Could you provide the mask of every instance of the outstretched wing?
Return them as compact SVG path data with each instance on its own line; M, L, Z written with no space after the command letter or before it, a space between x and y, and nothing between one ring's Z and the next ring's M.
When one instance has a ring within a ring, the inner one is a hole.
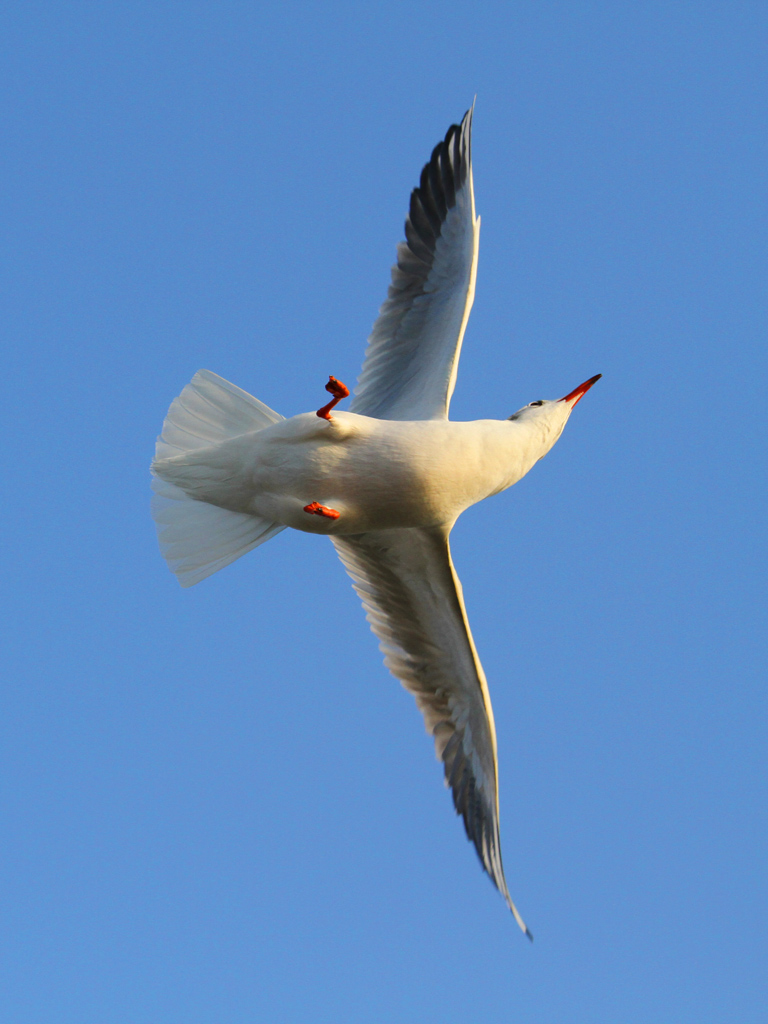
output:
M412 191L409 214L405 223L406 241L399 244L388 295L369 338L365 359L350 411L386 420L447 419L464 332L474 298L480 221L475 215L471 160L471 134L472 110L467 111L460 126L452 125L423 169L419 187Z
M486 680L469 630L460 583L452 565L447 530L410 528L331 538L367 613L367 618L385 656L385 665L415 697L429 733L434 736L437 756L443 761L446 784L451 788L456 812L462 815L468 838L473 842L482 865L500 891L523 931L531 937L510 896L503 872L499 832L496 744L494 722Z

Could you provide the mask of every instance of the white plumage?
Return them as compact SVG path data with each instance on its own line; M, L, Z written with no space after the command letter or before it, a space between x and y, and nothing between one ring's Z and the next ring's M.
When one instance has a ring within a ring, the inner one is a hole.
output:
M448 536L462 510L518 481L555 444L574 406L598 377L593 377L561 400L532 402L505 421L450 422L447 417L463 335L473 300L479 238L471 170L471 110L436 147L414 192L388 295L369 339L365 361L350 412L306 413L287 419L210 371L201 370L170 407L153 463L153 510L163 554L184 587L196 583L288 527L329 536L353 582L391 671L414 696L444 767L446 782L483 866L507 902L521 928L531 937L509 894L501 859L496 738L488 687L469 629L460 584L451 560ZM339 394L333 378L327 389Z
M182 586L189 587L217 571L280 532L284 527L251 514L224 509L216 504L194 500L189 493L153 470L152 514L156 524L161 551ZM283 417L244 391L207 370L201 370L172 403L156 445L154 466L178 455L216 446L236 436L259 430L268 425L281 421Z

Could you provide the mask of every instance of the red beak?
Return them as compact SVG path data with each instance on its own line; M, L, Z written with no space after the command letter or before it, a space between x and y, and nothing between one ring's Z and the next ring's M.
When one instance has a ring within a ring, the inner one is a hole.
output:
M574 407L583 396L592 386L597 381L601 378L602 374L597 374L580 385L567 395L563 397L560 401L572 402Z

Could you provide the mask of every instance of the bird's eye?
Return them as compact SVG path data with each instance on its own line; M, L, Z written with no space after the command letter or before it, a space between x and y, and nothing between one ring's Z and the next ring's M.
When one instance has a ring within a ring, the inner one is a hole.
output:
M540 400L530 403L531 406L541 406L544 404L543 400Z

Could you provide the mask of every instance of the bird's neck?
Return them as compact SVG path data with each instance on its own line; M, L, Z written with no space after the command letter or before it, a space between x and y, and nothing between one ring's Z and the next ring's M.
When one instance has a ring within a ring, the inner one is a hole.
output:
M497 478L491 494L498 493L518 482L550 449L557 438L552 436L549 431L542 429L542 423L534 421L513 421L495 421L493 430L489 432L488 441L491 456L497 472Z

